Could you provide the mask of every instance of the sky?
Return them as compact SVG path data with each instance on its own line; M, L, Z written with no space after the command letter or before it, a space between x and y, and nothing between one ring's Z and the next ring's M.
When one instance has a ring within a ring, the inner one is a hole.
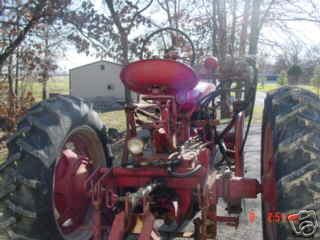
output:
M320 44L320 26L316 26L314 23L306 22L291 22L287 24L293 31L297 37L311 45ZM64 72L68 72L72 68L100 60L93 56L88 56L84 53L78 53L74 47L70 47L65 53L65 56L60 58L58 61L59 69ZM277 31L269 27L265 27L263 31L263 35L269 39L285 44L288 42L288 37ZM157 13L151 12L146 14L147 17L151 17L155 23L156 23L164 19L166 17L160 12ZM97 9L101 10L106 7L102 5L103 0L94 1ZM270 54L272 59L273 54L275 56L277 53L272 50Z
M65 56L60 58L58 62L59 69L64 72L68 72L70 69L83 65L84 65L98 60L100 60L93 56L86 56L86 54L82 53L77 53L77 52L74 47L70 47L65 53Z

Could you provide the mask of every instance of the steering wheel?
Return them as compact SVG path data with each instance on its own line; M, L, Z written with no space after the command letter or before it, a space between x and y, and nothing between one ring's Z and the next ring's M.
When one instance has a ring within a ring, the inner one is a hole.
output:
M146 38L143 43L140 55L140 59L154 59L161 58L162 55L166 59L170 59L180 61L192 66L195 61L195 52L194 45L192 41L187 34L180 30L175 28L167 27L155 31L148 36ZM155 55L151 54L157 51L159 52ZM159 42L159 36L162 41ZM158 37L156 40L152 40L157 37ZM170 43L170 45L167 44Z

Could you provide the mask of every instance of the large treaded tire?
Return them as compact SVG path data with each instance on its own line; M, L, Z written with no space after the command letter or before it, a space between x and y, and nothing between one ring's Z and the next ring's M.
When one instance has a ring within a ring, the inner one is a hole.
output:
M318 96L304 89L287 87L283 87L267 95L264 112L262 134L262 166L267 155L272 156L276 183L275 194L276 212L282 213L284 217L289 214L296 213L303 209L310 210L315 210L319 219L320 215L320 100ZM267 230L268 224L268 214L264 200L271 196L263 196L263 215L264 239L306 239L304 238L295 236L288 222L283 219L278 223L273 225L274 232L276 233L277 237L272 236ZM268 135L267 131L271 131L272 147L268 149L264 148L267 145L263 143ZM262 167L262 183L269 172ZM319 229L313 239L320 239ZM269 194L273 192L269 189L266 189ZM273 153L266 153L272 149ZM267 128L268 124L271 128Z
M105 127L97 114L88 103L81 99L68 96L58 96L34 105L18 124L17 131L8 142L9 155L5 163L1 165L1 183L0 195L3 214L0 224L2 228L8 235L9 239L22 240L59 240L64 238L60 233L55 220L52 201L53 195L53 176L56 163L60 156L64 142L68 135L76 128L83 126L93 130L100 140L104 157L103 161L107 161L107 165L111 165L110 158L107 149L108 140ZM76 240L84 240L85 238L77 236Z

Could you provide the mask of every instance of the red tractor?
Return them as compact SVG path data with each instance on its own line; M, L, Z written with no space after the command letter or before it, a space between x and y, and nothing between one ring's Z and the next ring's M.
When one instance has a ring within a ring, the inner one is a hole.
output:
M153 37L169 32L173 45L163 49L164 60L156 56L131 63L122 69L121 78L124 85L141 96L138 104L126 104L127 129L120 159L115 159L112 153L112 140L109 129L103 124L90 104L84 100L69 96L57 96L34 105L20 121L16 132L8 141L9 154L7 160L0 166L2 211L0 225L12 240L117 240L130 239L148 240L163 239L216 239L217 223L223 222L238 227L242 199L253 198L262 195L263 239L294 239L294 234L317 237L317 224L303 223L294 232L293 228L300 217L299 210L319 210L320 148L320 99L311 93L301 89L285 87L267 95L263 114L261 168L261 179L250 179L245 176L244 149L252 117L257 79L256 67L249 62L253 74L234 74L222 67L217 75L218 62L212 57L205 61L202 73L196 73L189 65L193 65L195 58L194 47L189 37L179 30L166 28L161 29L150 36L143 47L144 51ZM220 198L225 201L229 215L221 216L217 214L217 205ZM210 82L200 82L200 77L213 80ZM187 44L180 44L183 37ZM228 111L230 120L224 115Z

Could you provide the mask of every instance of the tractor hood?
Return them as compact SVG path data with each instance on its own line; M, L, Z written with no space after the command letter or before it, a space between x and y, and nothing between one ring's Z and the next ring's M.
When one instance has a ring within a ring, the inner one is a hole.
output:
M125 86L131 90L140 94L175 94L188 91L192 89L196 86L199 81L198 77L190 67L182 63L176 61L170 60L166 60L157 59L153 60L143 60L131 63L124 67L121 72L120 77Z

